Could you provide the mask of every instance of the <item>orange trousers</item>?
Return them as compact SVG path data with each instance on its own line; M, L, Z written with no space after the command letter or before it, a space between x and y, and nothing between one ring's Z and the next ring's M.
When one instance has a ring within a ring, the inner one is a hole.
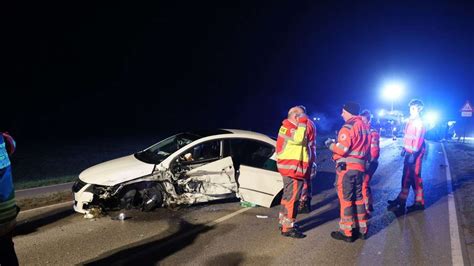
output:
M415 158L413 161L410 158L411 154L406 154L404 160L404 164L402 180L402 187L401 191L398 196L399 200L403 203L405 203L409 194L410 187L412 187L415 193L415 202L420 203L424 205L424 199L423 184L421 176L422 164L422 159L425 152L425 148L423 146L420 151L414 154Z
M301 194L304 181L303 179L297 179L289 177L283 176L283 180L284 184L283 193L281 203L281 211L279 215L279 221L282 226L282 232L286 232L294 227L294 223L297 215L298 209L299 201Z
M378 167L378 162L376 161L372 161L374 162L370 162L369 166L368 166L364 176L362 187L362 194L366 208L367 212L370 213L369 208L373 203L372 196L372 194L370 186L370 181L373 175Z
M351 169L346 169L342 170L338 167L336 171L336 183L335 183L340 205L340 213L339 230L346 236L352 236L352 229L358 229L361 234L366 234L368 230L367 215L363 197L362 194L362 186L364 175L363 171Z

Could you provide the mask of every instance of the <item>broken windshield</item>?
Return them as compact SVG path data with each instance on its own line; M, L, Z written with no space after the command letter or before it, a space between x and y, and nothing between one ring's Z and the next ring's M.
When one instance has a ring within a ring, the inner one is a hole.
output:
M146 163L154 164L158 164L160 163L173 153L186 145L202 137L191 133L181 133L176 135L175 135L168 138L159 142L148 148L135 154L135 156L137 159Z

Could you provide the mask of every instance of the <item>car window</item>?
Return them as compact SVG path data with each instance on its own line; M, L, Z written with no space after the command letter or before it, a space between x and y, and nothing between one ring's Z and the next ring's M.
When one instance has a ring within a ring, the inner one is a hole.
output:
M165 159L171 154L188 144L200 138L200 136L188 133L182 133L170 137L157 143L154 145L142 151L135 154L135 157L140 160L147 163L157 164L161 162Z
M192 162L207 161L220 158L220 140L213 140L198 144L190 148L184 152L179 155L179 160L183 161Z
M254 140L246 139L231 139L225 143L230 147L224 147L224 152L230 152L235 163L239 165L244 165L273 171L277 171L276 162L270 158L274 153L275 149L272 145L262 142Z

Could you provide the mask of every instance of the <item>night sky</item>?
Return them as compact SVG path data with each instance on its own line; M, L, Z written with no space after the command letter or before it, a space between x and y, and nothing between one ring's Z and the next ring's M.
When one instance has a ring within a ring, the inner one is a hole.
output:
M22 138L32 138L40 136L77 137L90 137L134 134L159 135L197 128L234 128L249 129L274 135L290 106L304 104L311 113L342 123L339 107L350 99L373 111L391 106L380 98L380 85L387 79L401 79L407 84L407 92L394 106L408 112L406 105L413 96L424 100L427 109L438 109L444 120L459 117L459 110L466 100L474 100L474 4L448 1L438 4L433 1L380 1L376 4L304 1L216 1L151 1L147 3L112 3L100 5L74 1L64 1L58 4L39 2L34 5L4 7L2 46L2 73L1 84L3 113L0 128Z

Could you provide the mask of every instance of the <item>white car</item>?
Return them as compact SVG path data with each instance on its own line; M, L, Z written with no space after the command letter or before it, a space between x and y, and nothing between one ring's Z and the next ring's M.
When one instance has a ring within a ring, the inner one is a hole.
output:
M74 211L87 214L92 208L108 209L129 208L133 207L148 211L158 207L173 207L234 197L265 207L271 207L272 203L283 187L283 181L276 168L275 140L263 134L240 130L221 129L213 131L201 131L181 133L165 139L144 150L131 155L105 162L91 167L80 173L79 180L73 185L74 201Z

